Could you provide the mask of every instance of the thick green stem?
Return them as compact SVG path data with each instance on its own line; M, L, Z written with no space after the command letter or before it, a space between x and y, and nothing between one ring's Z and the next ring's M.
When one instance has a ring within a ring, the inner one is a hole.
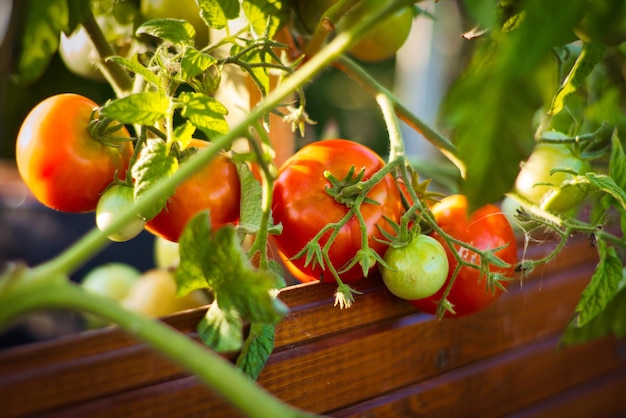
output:
M150 344L152 348L161 353L212 387L222 396L250 417L309 417L316 416L283 403L256 384L228 361L203 345L159 321L123 309L116 301L87 292L78 286L66 281L62 281L57 284L43 286L39 289L35 289L31 286L16 286L0 295L0 325L5 324L17 315L37 309L67 308L90 313L115 323L130 334Z
M394 108L392 99L384 93L380 93L376 95L376 99L383 115L389 135L390 149L389 156L389 160L392 161L405 155L404 146L404 142L401 133L397 117Z
M100 63L99 68L114 90L117 97L123 97L132 89L133 81L130 76L123 67L114 62L105 60L108 57L117 55L105 36L97 22L90 8L86 7L85 14L82 23L97 51L100 57Z

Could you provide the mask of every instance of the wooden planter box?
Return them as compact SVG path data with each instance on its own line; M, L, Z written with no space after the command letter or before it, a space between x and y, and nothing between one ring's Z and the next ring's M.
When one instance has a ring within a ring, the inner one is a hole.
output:
M626 342L608 338L561 350L556 346L598 258L585 239L572 241L558 259L510 286L509 292L486 310L469 318L438 321L389 294L377 278L366 279L357 285L361 292L352 308L344 311L333 306L334 285L311 284L296 286L283 291L280 297L291 307L291 314L278 326L275 350L258 382L281 399L304 409L336 417L479 416L613 416L626 414ZM0 351L0 417L30 416L63 417L236 417L241 415L210 390L166 359L114 327ZM164 322L193 336L203 308L165 318ZM527 249L528 257L536 257L548 250L548 243Z

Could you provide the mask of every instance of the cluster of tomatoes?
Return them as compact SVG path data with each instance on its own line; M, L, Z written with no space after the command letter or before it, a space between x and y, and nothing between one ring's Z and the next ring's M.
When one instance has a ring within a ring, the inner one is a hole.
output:
M497 206L487 205L469 213L466 199L460 195L449 196L427 208L436 226L413 234L401 243L389 238L398 233L398 225L411 199L391 174L385 175L368 190L365 198L359 201L354 186L365 182L385 168L385 162L371 149L350 140L336 139L316 142L303 147L283 164L274 183L272 211L273 222L282 226L282 232L271 237L286 268L300 281L340 281L347 284L360 280L377 264L384 282L393 294L409 301L423 311L435 314L445 298L448 316L462 316L478 312L500 295L508 282L502 279L499 286L491 286L490 277L511 278L518 260L515 235L508 220ZM138 213L135 220L112 232L108 228L119 212L135 204L135 192L130 168L137 156L129 131L123 126L98 117L97 105L87 98L73 94L62 94L46 99L34 108L24 121L17 140L16 157L20 174L37 199L50 208L68 212L96 212L96 222L115 241L128 241L145 229L171 242L177 242L186 224L199 211L209 209L212 228L237 223L240 215L241 187L236 165L227 155L221 154L201 170L179 185L160 212L149 218ZM572 191L585 192L576 187L564 193L546 184L564 185L573 177L565 171L550 173L550 168L561 166L580 173L585 171L584 163L565 146L539 146L523 168L516 185L519 194L545 209L561 211L578 204ZM407 38L412 19L411 10L406 7L355 46L350 52L363 61L375 61L391 57ZM318 12L335 4L337 0L326 0L323 5L296 1L295 10L305 31L313 32L321 17ZM503 263L482 268L481 256L471 249L492 253ZM207 141L192 140L188 147L196 149L211 146Z

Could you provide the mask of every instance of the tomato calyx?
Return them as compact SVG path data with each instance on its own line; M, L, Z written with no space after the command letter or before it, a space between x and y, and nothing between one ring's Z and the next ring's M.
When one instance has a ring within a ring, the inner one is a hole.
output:
M94 139L109 147L119 148L123 147L126 142L134 140L131 138L116 136L115 133L123 129L124 129L124 124L116 122L106 117L100 118L95 117L96 113L96 109L92 113L91 119L88 125L88 131L90 136Z
M349 208L353 207L360 200L359 197L363 192L363 185L362 180L365 174L365 168L361 168L359 172L355 174L356 170L354 166L351 166L347 174L342 179L338 179L329 171L323 172L326 179L330 182L330 186L326 186L326 192L339 203L344 205ZM369 199L369 203L375 202Z

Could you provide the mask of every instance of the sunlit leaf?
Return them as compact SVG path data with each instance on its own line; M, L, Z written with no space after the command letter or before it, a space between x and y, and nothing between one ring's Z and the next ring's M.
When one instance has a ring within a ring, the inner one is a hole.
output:
M201 16L210 28L221 29L225 27L229 20L235 19L239 16L240 6L238 0L197 0L199 6L201 10Z
M52 57L57 52L61 33L68 25L69 14L67 0L50 0L46 1L31 1L25 9L27 13L23 29L20 52L17 67L19 83L23 86L31 84L40 78L47 68Z
M190 23L184 20L166 18L160 19L150 20L142 24L136 31L137 35L146 34L169 42L174 45L184 46L187 45L194 45L195 29Z
M107 103L100 109L100 113L104 116L123 123L130 124L151 125L160 119L164 118L169 108L169 99L163 94L155 92L140 92L117 99L111 101Z
M236 310L224 310L220 308L217 302L213 302L210 306L205 315L201 320L197 327L200 337L204 343L213 349L218 352L227 352L240 350L243 344L243 327L242 321Z
M209 139L214 139L228 132L228 124L226 121L225 116L228 112L225 106L213 97L198 93L183 93L178 97L183 106L181 115L206 134Z
M242 8L248 20L255 35L258 37L265 35L272 38L282 26L286 23L289 18L289 10L287 0L242 0Z

